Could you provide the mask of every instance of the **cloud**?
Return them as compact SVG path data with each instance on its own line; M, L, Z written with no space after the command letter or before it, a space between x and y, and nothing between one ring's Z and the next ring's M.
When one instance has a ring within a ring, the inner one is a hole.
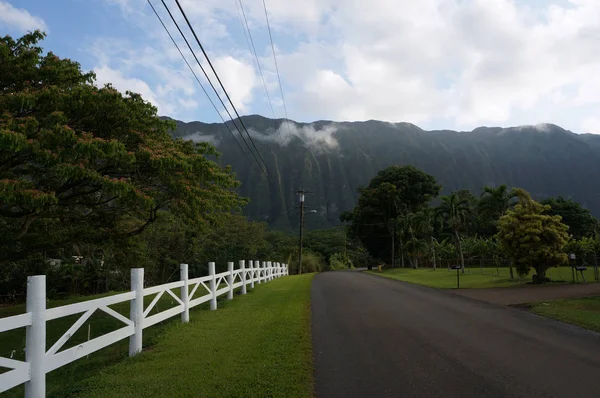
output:
M271 129L267 134L262 134L251 129L249 131L253 138L263 141L270 142L274 142L282 146L287 146L294 138L298 138L302 141L304 145L317 149L326 150L330 150L338 148L339 144L334 135L339 129L334 123L329 124L320 129L316 129L311 126L300 126L293 122L285 121L275 130Z
M0 0L0 26L6 26L15 28L21 31L31 31L37 29L48 32L48 27L42 18L32 15L26 10L17 8L6 2Z
M561 125L575 132L597 127L595 112L600 108L600 26L600 0L540 0L525 2L510 0L350 0L307 0L296 4L287 0L267 0L267 4L290 118L305 121L318 119L408 121L429 129L446 128L469 130L481 125L534 125L547 122ZM146 81L159 102L177 104L171 117L217 120L216 116L190 87L197 87L182 65L177 53L143 0L106 0L121 7L123 14L148 34L149 43L128 45L136 50L109 57L109 61L97 63L123 71L123 75ZM181 0L240 113L270 113L240 27L236 8L221 0L193 1ZM270 93L277 93L276 78L261 1L244 3ZM283 107L278 95L272 95L275 112L282 117ZM157 7L162 16L168 18L161 7ZM142 48L154 47L156 53ZM117 60L128 59L117 66Z
M295 50L281 55L282 73L292 84L292 117L303 119L325 118L347 120L381 119L391 121L412 121L431 127L472 128L480 124L534 124L545 121L559 123L574 129L580 124L572 115L574 109L592 104L600 106L600 77L592 71L600 69L600 52L593 50L600 45L600 2L587 0L557 1L537 1L538 7L508 0L427 0L419 1L375 0L371 2L339 0L333 7L327 4L320 8L322 20L321 29L334 39L307 40ZM546 99L551 96L560 100L560 104Z
M252 66L230 56L224 56L216 59L213 63L217 72L231 99L237 110L241 113L247 111L253 98L253 90L258 83L258 79ZM223 100L227 103L226 96L222 95ZM217 82L213 82L216 86Z
M170 105L161 103L154 92L146 82L137 78L129 78L124 76L121 71L112 68L105 65L94 69L97 79L97 83L100 87L105 84L110 83L118 90L122 92L129 91L140 94L145 100L150 102L168 115L174 108Z
M207 142L213 145L214 146L218 146L221 141L222 140L218 137L214 135L206 134L201 133L203 132L198 131L198 132L182 137L186 140L191 140L195 142Z

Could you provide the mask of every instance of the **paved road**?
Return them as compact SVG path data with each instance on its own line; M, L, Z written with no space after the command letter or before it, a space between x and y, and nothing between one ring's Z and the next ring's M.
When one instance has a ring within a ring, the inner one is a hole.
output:
M450 290L452 293L492 303L506 305L536 302L566 298L592 296L600 296L600 283L588 283L584 284L552 284L541 286L526 286L499 288L471 289L466 289Z
M403 397L471 397L484 398L507 397L600 397L600 333L591 332L515 309L482 302L445 292L360 273L331 272L317 275L312 285L312 329L317 397Z

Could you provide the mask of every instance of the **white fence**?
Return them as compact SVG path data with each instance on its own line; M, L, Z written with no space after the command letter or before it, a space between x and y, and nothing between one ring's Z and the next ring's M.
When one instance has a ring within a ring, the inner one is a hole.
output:
M209 263L209 276L188 279L188 264L181 264L179 281L152 287L144 288L144 268L131 269L131 291L124 293L54 308L46 309L46 284L45 275L29 277L27 281L26 313L19 315L0 319L0 333L26 326L26 360L22 361L0 357L0 367L9 368L7 372L0 374L0 393L25 382L25 396L29 398L45 396L45 375L49 372L123 339L129 336L129 355L133 356L142 351L143 329L181 313L182 322L189 322L189 309L209 301L211 310L217 310L217 296L227 293L227 299L232 299L234 290L241 287L241 294L246 294L247 286L254 288L255 283L267 282L288 274L287 264L265 262L250 261L247 269L243 259L238 269L234 269L234 262L228 262L228 271L216 274L214 262ZM72 335L85 323L96 310L100 310L125 324L122 328L59 352ZM46 322L79 313L84 313L47 351L46 346ZM151 311L165 292L176 301L178 306L150 315ZM130 301L130 318L125 317L109 307L109 305ZM149 305L144 309L144 296L157 294ZM179 297L170 290L180 288Z

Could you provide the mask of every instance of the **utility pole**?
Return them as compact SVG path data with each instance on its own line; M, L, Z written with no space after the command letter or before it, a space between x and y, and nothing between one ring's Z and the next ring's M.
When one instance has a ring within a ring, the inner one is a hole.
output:
M299 253L298 270L298 274L301 274L302 270L302 256L303 236L304 214L304 206L305 194L309 193L311 192L301 189L294 192L299 195L300 203L299 208L300 206L300 220L299 243Z

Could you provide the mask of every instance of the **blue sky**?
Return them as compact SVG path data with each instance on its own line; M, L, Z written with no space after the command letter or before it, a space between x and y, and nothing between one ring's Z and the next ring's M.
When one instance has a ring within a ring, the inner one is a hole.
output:
M289 117L297 121L378 119L394 122L407 121L428 129L443 128L469 130L481 125L507 126L546 123L554 123L576 132L600 133L600 18L600 0L376 0L306 0L299 2L284 0L266 0ZM84 69L96 71L99 85L110 82L118 89L136 91L158 106L160 114L184 120L220 121L219 115L212 107L171 43L145 0L0 0L0 33L18 36L31 29L41 28L49 34L43 46L59 55L79 61ZM240 113L273 116L252 52L248 48L239 14L240 0L181 0L183 5ZM275 116L283 117L284 113L266 26L262 0L242 0ZM151 0L173 34L177 34L159 0ZM181 22L174 0L165 0ZM181 39L177 36L190 63L194 61ZM226 113L217 101L220 114Z

